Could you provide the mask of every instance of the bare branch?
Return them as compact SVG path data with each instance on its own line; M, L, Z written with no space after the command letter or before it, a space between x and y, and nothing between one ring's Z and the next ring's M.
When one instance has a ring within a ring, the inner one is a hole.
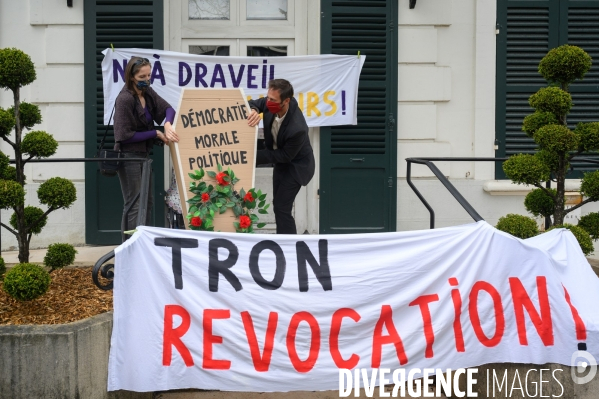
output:
M59 208L56 208L50 207L45 213L36 220L29 226L26 227L25 231L28 233L42 220L50 213Z
M30 156L30 157L24 160L23 159L22 165L24 165L30 160L34 157L32 156Z
M591 198L587 198L587 199L576 205L566 210L564 210L565 214L569 213L577 209L590 202L594 202L593 201Z
M4 227L6 229L13 234L13 235L18 236L18 233L14 230L5 224L1 222L0 221L0 226Z
M15 142L14 144L9 138L5 136L1 136L4 141L8 143L12 148L13 146L13 149L17 149L16 148Z

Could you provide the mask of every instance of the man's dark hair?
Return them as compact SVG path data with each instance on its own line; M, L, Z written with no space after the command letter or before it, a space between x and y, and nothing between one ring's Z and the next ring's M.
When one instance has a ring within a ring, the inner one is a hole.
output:
M281 102L289 98L293 97L294 94L293 87L290 82L284 79L274 79L269 81L268 89L273 89L278 91L281 99Z
M126 86L131 92L135 93L134 88L136 84L132 81L134 77L139 71L143 66L150 65L150 61L146 58L136 57L132 57L128 62L125 71L125 78L124 76Z

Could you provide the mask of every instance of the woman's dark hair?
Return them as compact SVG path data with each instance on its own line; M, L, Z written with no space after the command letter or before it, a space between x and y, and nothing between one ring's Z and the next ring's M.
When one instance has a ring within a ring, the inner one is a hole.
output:
M269 89L278 90L280 96L281 102L289 98L293 97L294 92L293 87L290 82L284 79L274 79L269 81L269 86L268 84Z
M127 89L133 92L135 92L134 88L135 84L133 81L135 76L143 66L150 65L150 61L146 58L136 57L132 57L128 62L125 71L125 76L124 78Z

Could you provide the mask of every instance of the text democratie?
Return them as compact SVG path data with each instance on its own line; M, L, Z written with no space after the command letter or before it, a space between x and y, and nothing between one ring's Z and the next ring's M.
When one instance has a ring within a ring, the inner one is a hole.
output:
M221 324L232 317L230 309L203 309L203 352L200 359L194 359L181 338L188 332L192 321L189 313L182 305L166 305L164 313L163 356L163 366L170 366L174 346L188 368L200 360L202 369L227 370L231 368L231 360L213 358L213 346L223 344L223 337L214 334L213 325L218 319ZM476 281L470 290L468 312L476 337L486 347L496 346L501 340L506 324L501 294L490 282ZM553 326L545 276L538 276L536 280L540 315L519 278L511 276L508 281L514 306L516 325L520 344L528 346L525 313L535 318L534 326L543 344L551 347L554 343ZM321 329L315 316L306 310L292 315L288 328L286 344L290 362L299 373L310 372L318 358L321 345ZM265 290L276 290L282 286L286 270L286 254L275 241L265 240L256 243L251 250L247 264L254 282ZM219 292L219 285L225 281L237 291L241 291L243 287L233 268L239 262L239 249L233 241L222 238L215 238L208 241L208 287L210 292ZM333 290L333 282L330 271L328 256L328 241L322 238L318 243L318 261L304 240L295 242L299 292L308 292L308 264L324 292ZM371 368L376 369L380 368L383 346L393 345L400 365L408 365L408 358L401 338L393 320L393 310L390 305L382 304L379 319L373 324L371 360ZM257 372L268 371L279 317L277 312L270 311L263 352L260 350L251 314L247 311L243 311L238 315L243 323L254 367ZM339 369L355 369L362 354L342 355L339 336L344 319L349 319L356 323L360 322L361 316L355 309L343 308L333 311L328 339L331 358ZM154 246L171 248L174 285L176 289L182 290L184 286L182 271L182 250L198 249L198 239L173 237L155 238ZM422 331L426 341L425 358L434 358L433 347L435 336L429 304L440 300L438 293L420 296L408 304L420 310L423 326ZM451 277L447 283L452 287L451 296L455 313L453 324L455 348L456 352L465 352L465 347L461 320L462 298L457 278ZM494 303L495 331L489 338L483 329L477 305L478 296L481 291L487 293ZM301 322L306 322L312 332L308 359L300 359L296 348L295 337ZM259 262L260 255L265 250L272 251L276 259L276 268L272 280L266 279L261 272ZM584 325L570 302L569 303L576 326ZM177 327L173 327L176 317L181 319ZM566 290L566 302L570 298Z

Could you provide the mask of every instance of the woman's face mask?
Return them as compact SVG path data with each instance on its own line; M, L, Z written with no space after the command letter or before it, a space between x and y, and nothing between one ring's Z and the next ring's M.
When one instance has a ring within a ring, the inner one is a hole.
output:
M150 87L150 80L144 80L140 81L136 81L136 86L138 89L143 91L149 87Z

